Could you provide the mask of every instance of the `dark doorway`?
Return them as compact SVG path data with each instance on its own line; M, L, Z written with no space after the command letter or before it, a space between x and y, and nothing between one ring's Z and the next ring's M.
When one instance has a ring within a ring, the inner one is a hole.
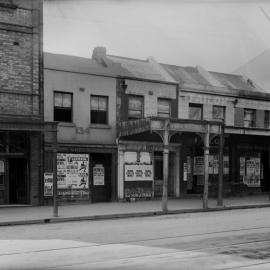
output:
M261 187L263 192L268 192L269 190L270 173L269 162L269 152L262 152L261 159L262 166L261 167Z
M28 202L28 194L27 173L27 160L22 158L11 158L13 159L9 159L9 202L13 204L24 204Z
M92 178L91 176L92 182L92 201L95 202L104 202L111 201L112 197L112 178L111 174L112 164L112 155L110 154L105 154L97 153L95 154L91 154L91 163Z

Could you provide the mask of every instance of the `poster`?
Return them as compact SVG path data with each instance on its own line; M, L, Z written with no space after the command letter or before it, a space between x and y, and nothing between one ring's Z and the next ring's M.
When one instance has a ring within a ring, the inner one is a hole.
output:
M214 159L213 162L213 174L217 174L215 175L219 174L219 156L218 155L214 155L213 158Z
M89 199L89 155L87 154L60 153L57 154L57 181L58 197L67 197L85 199Z
M186 163L184 163L183 166L183 180L186 181L187 181L188 168L188 164Z
M240 157L240 176L245 176L245 157Z
M223 159L223 166L224 164L223 171L224 176L225 174L229 174L229 156L224 156Z
M194 175L204 175L204 157L199 156L195 156L197 157L194 157Z
M260 185L260 158L256 157L250 157L246 159L246 177L244 178L244 182L247 186L252 187L259 187Z
M125 168L125 181L153 181L153 165L139 164L128 165L126 163Z
M213 174L214 172L214 156L213 155L209 155L209 169L208 170L209 174Z
M104 166L101 164L96 164L93 168L93 185L104 185L104 179L105 173Z
M52 198L53 194L53 173L45 172L44 175L44 196L47 197L51 196Z

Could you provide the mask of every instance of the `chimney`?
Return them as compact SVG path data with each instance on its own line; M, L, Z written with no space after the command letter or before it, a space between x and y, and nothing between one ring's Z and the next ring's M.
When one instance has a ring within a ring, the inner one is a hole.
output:
M95 47L92 54L92 58L95 60L100 64L104 65L105 64L104 61L105 63L106 53L106 48L104 47Z

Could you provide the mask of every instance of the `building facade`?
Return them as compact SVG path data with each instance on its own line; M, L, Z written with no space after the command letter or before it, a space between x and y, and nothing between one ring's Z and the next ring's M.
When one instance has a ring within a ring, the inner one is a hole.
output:
M57 153L58 193L59 199L68 200L103 201L141 199L149 199L162 196L179 197L188 194L199 194L207 192L211 196L238 196L244 194L269 192L269 145L270 128L269 123L270 95L249 79L238 75L210 72L201 67L182 67L157 63L153 58L143 60L107 55L105 48L96 48L91 59L45 53L45 119L48 123L57 122ZM53 138L48 131L45 137L45 172L52 172L52 158Z
M0 52L1 56L0 67L0 123L1 121L0 133L0 204L29 204L36 205L41 203L42 193L42 187L41 183L43 168L43 148L42 144L43 128L43 76L42 69L43 63L42 34L42 1L6 0L0 0Z

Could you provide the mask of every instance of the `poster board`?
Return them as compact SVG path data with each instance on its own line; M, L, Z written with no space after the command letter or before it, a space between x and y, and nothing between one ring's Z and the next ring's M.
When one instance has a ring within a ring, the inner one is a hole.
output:
M124 180L127 181L153 181L153 167L152 165L140 164L131 164L133 165L126 164L125 167L125 176Z
M60 198L79 199L89 199L89 154L61 153L57 153L57 183L58 195Z
M93 185L96 186L102 186L104 185L105 171L104 166L101 164L96 164L93 168Z
M246 175L244 178L244 182L247 186L252 187L260 187L260 158L256 157L248 157L250 158L246 158Z
M204 157L200 156L195 156L194 159L194 173L192 174L197 175L204 175Z
M52 197L53 195L53 173L49 172L45 172L44 175L44 197Z

